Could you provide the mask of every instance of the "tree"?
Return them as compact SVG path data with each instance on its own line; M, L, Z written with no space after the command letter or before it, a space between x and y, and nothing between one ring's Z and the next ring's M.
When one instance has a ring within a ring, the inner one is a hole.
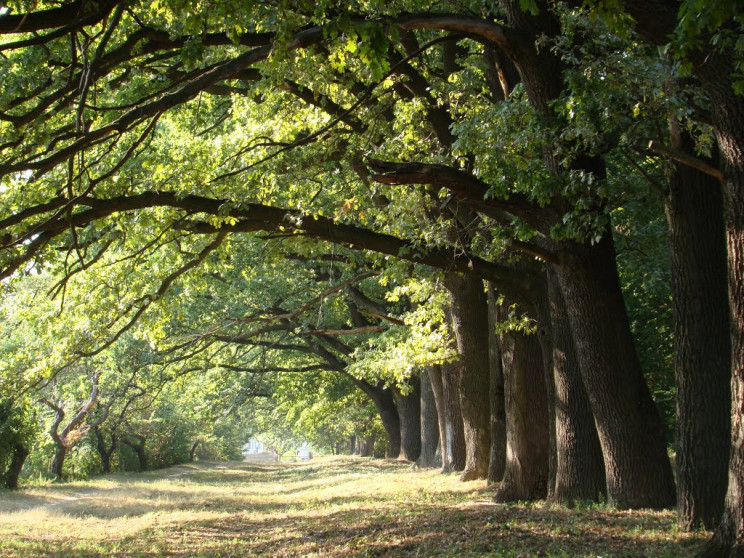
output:
M197 9L184 19L141 7L104 6L90 22L90 40L83 45L63 36L79 28L55 28L48 15L67 15L71 7L7 20L7 31L52 31L38 36L25 35L7 47L6 63L35 69L24 76L16 72L4 85L3 177L4 276L16 279L33 260L38 268L58 266L66 278L102 272L89 286L110 300L91 320L111 335L84 336L83 351L93 352L118 338L148 311L157 310L170 289L187 281L192 270L231 257L232 239L241 234L298 246L314 237L492 281L510 295L534 304L536 276L519 272L505 260L505 244L550 266L564 299L582 382L568 382L568 389L585 389L599 431L610 501L620 506L665 506L672 501L672 482L662 425L641 371L620 291L609 217L614 200L606 193L610 179L601 151L586 147L556 109L564 99L566 64L549 48L535 48L536 38L560 39L561 19L539 2L537 16L506 0L488 16L428 13L399 15L396 9L364 12L365 19L322 5L310 14L297 7L278 23L267 10L240 20ZM336 359L345 353L327 332L321 339L303 343L311 355L327 350ZM136 273L145 259L158 262L156 275ZM33 64L51 52L54 64ZM515 85L513 67L517 67L523 83ZM249 30L237 27L249 19L256 25ZM494 15L503 15L507 25L494 24ZM109 94L113 104L98 102ZM377 160L363 160L371 150Z
M18 487L19 477L29 453L31 443L36 427L35 420L28 401L14 401L9 398L0 402L0 467L0 481L5 488L14 489Z

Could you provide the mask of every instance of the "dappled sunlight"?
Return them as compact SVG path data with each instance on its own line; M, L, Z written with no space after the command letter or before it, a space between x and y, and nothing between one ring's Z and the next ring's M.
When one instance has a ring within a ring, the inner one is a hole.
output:
M683 534L676 529L672 512L616 512L598 508L580 509L548 508L543 505L506 505L493 503L484 481L461 483L456 476L414 468L409 464L354 458L319 458L308 464L247 465L243 463L199 464L192 468L173 468L141 475L112 475L83 483L36 488L0 498L0 555L5 556L396 556L427 556L691 556L705 534Z

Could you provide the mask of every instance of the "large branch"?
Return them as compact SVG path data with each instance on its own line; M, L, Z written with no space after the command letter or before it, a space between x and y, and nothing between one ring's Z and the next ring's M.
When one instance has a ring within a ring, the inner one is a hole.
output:
M216 215L234 219L234 223L226 223L219 227L196 219L183 226L202 234L225 232L249 232L264 231L301 233L307 236L349 246L355 249L369 250L440 269L472 274L524 294L529 292L534 282L528 275L511 268L454 250L421 246L415 242L352 225L337 223L325 217L307 215L286 209L258 204L243 204L233 207L229 201L190 195L183 197L171 192L147 192L142 194L105 199L81 198L77 202L90 208L67 217L61 216L54 220L31 226L27 234L10 240L12 244L25 242L35 238L43 238L47 241L73 227L81 227L114 214L156 207L168 207L194 214ZM27 251L24 255L11 261L0 273L0 278L6 277L19 267L18 258L26 262L35 255ZM40 250L44 244L40 244L35 250Z
M369 159L368 164L375 173L372 177L376 182L395 185L427 184L447 189L458 199L473 210L502 221L505 212L518 217L543 233L556 223L557 217L549 207L542 207L523 194L512 193L505 199L489 197L489 185L469 173L444 165L409 162L401 163Z
M55 8L20 14L8 14L0 16L0 34L26 33L48 29L65 27L71 31L87 25L91 25L104 18L121 0L110 0L99 3L82 0L78 0Z
M510 45L512 30L504 26L488 20L476 17L459 14L426 14L412 14L401 16L393 21L396 25L406 30L423 29L435 29L463 33L473 37L493 43L505 48Z

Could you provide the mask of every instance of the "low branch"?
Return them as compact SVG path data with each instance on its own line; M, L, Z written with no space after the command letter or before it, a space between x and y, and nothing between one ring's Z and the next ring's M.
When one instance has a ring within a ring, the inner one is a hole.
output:
M46 29L62 27L59 34L64 34L84 26L92 24L104 18L121 0L105 1L100 4L78 0L56 8L20 14L8 14L0 16L0 34L8 34L27 33ZM91 11L90 7L99 7L97 11Z
M711 176L722 182L726 182L726 175L717 168L709 164L703 160L695 157L681 150L666 146L652 140L647 147L653 151L665 155L682 164L697 170L703 173Z
M503 222L505 211L520 218L538 230L545 232L556 223L557 217L549 207L542 208L523 194L512 193L503 199L488 197L490 193L490 186L470 173L444 165L409 162L401 163L368 159L368 165L376 173L371 177L376 182L385 184L400 185L426 184L446 189L452 193L457 200L462 202L473 210Z

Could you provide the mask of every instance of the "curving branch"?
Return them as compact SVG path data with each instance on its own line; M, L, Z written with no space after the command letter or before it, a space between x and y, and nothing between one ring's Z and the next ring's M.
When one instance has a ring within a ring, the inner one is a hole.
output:
M447 189L460 201L473 210L502 221L504 217L504 212L518 217L541 232L546 232L558 222L559 216L549 206L543 207L532 201L525 195L511 192L506 199L490 197L489 185L467 172L444 165L409 162L389 162L368 158L368 165L375 173L371 178L378 183L398 185L427 184Z

